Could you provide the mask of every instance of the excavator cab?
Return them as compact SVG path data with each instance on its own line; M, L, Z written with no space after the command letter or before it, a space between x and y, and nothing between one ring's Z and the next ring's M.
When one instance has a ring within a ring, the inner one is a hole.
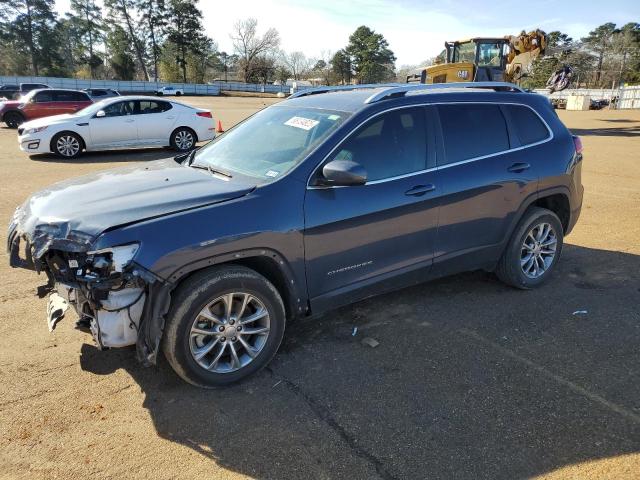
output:
M504 81L508 55L510 51L509 40L502 38L475 38L467 40L450 42L445 43L444 56L445 62L426 67L407 77L407 82L434 83L442 83L476 81Z

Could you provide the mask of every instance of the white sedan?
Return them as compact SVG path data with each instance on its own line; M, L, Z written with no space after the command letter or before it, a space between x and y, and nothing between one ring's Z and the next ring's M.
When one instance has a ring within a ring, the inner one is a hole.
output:
M173 95L178 96L184 95L184 90L180 88L178 88L171 86L166 86L160 88L156 91L157 95L165 96L169 95Z
M30 153L47 153L52 152L64 158L74 158L84 150L88 151L157 146L170 146L182 153L191 150L197 142L211 140L215 135L214 120L210 111L185 105L174 101L162 100L155 97L133 96L122 96L103 100L87 107L76 113L46 117L23 123L18 130L18 140L21 150Z

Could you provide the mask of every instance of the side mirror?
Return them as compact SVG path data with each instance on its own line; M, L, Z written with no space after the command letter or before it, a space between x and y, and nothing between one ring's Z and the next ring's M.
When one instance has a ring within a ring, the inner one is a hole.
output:
M319 180L321 185L349 186L364 185L367 180L367 174L365 169L359 163L349 160L333 160L325 165L322 170L322 176Z
M95 115L96 119L97 118L105 117L106 115L105 111L103 110L99 110Z

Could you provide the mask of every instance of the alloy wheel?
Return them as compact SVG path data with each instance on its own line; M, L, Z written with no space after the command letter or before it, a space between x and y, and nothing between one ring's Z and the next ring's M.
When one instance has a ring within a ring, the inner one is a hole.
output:
M206 370L216 373L228 373L236 371L252 362L263 349L268 339L270 328L270 317L268 311L262 301L252 294L242 291L223 294L206 305L198 314L192 324L189 335L190 354L197 364Z
M534 279L543 275L551 266L555 258L558 241L557 236L552 226L548 223L540 223L533 226L525 236L521 249L520 263L523 273L528 277Z
M59 154L66 157L72 157L76 155L80 150L80 143L77 138L71 135L64 135L59 137L56 143L56 149Z
M194 137L189 131L185 130L181 130L176 133L174 138L175 144L180 150L188 150L193 146L194 142Z

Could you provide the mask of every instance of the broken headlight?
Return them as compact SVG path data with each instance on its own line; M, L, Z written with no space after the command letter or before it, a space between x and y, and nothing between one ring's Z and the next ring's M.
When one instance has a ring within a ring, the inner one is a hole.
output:
M109 254L111 258L111 266L115 272L122 272L124 267L126 267L134 258L139 248L139 243L132 243L130 244L106 248L94 251L88 252L88 255L95 257L104 257Z

